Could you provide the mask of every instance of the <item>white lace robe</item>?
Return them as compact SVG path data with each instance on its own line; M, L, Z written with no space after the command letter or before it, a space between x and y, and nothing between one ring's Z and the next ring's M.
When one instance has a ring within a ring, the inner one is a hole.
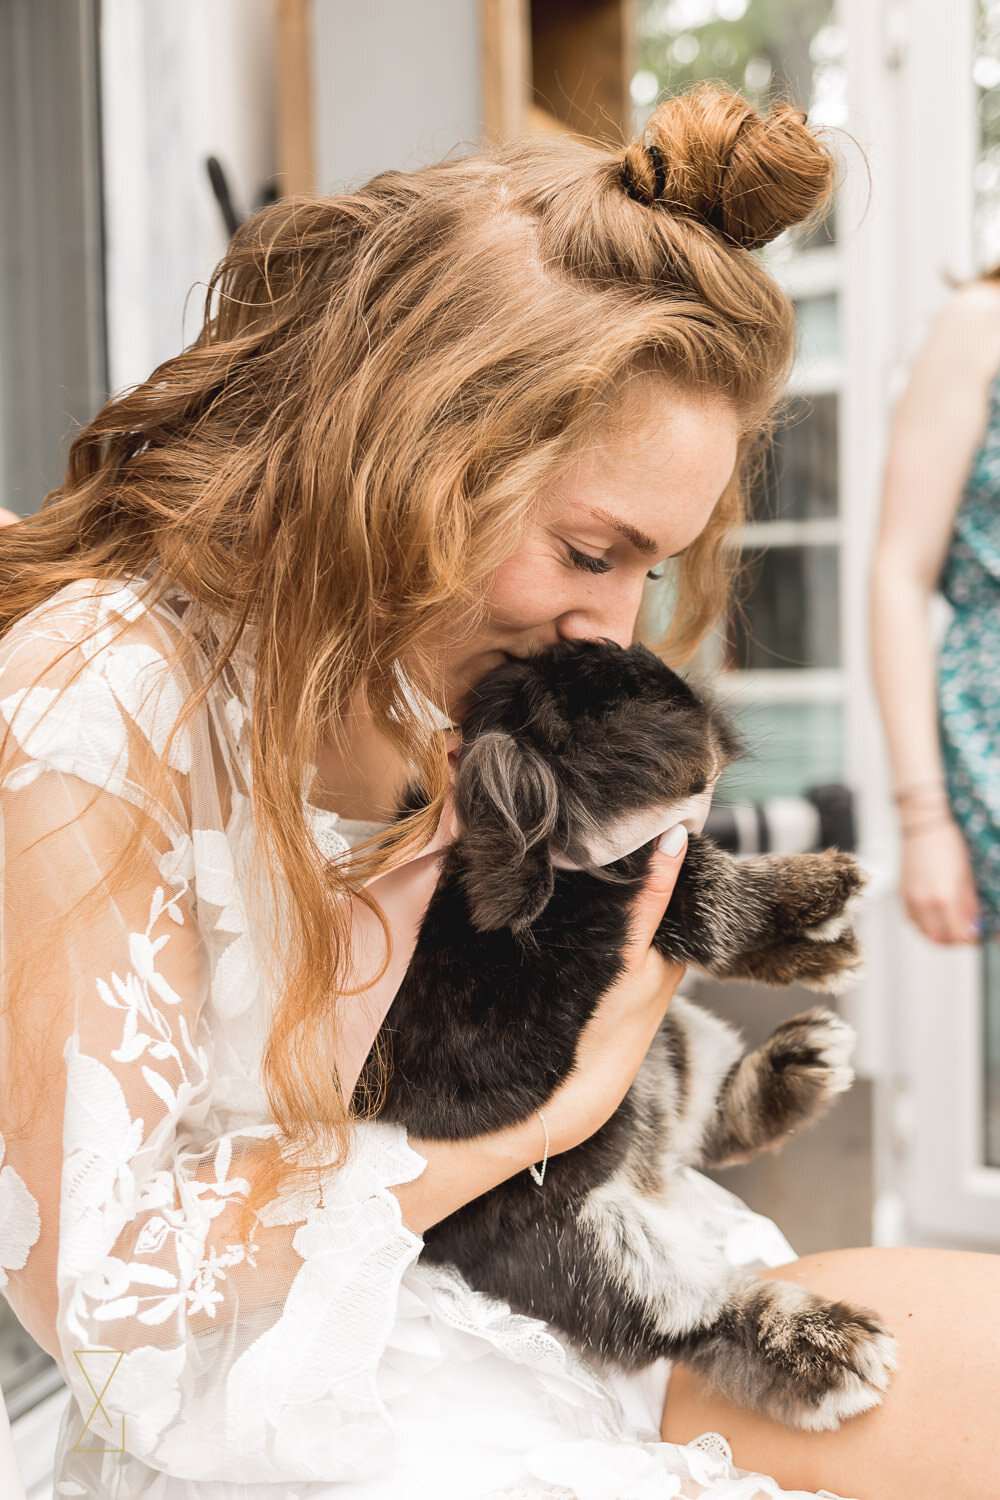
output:
M246 1189L240 1156L274 1130L259 1073L271 1010L279 925L255 869L245 741L251 661L243 651L217 680L198 714L170 741L189 683L166 663L188 602L177 592L147 609L138 585L71 584L0 641L0 715L12 736L2 788L4 992L18 1003L0 1013L0 1097L41 1064L29 1126L0 1139L0 1287L26 1328L57 1360L73 1393L56 1452L56 1495L153 1500L421 1496L467 1500L486 1493L607 1500L707 1494L725 1500L781 1493L771 1481L739 1476L718 1452L656 1444L654 1430L663 1377L612 1388L539 1323L471 1291L457 1275L417 1264L422 1242L404 1226L392 1188L424 1170L400 1128L370 1122L358 1128L350 1162L338 1171L317 1162L316 1186L268 1204L246 1250L237 1237L234 1199ZM733 1259L781 1261L788 1248L772 1228L691 1173L692 1211L707 1219ZM137 819L143 826L142 861L126 891L99 897L74 921L73 905L95 887ZM318 840L330 856L347 848L333 817L310 810ZM171 773L166 799L150 800L150 767L165 754ZM40 953L29 940L42 921L49 937ZM30 975L18 972L18 954L33 953Z

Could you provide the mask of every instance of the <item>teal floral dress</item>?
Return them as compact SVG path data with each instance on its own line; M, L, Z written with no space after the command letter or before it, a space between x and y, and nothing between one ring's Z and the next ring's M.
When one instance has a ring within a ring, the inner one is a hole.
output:
M981 908L980 913L984 933L1000 933L1000 371L990 392L989 415L985 433L967 480L941 576L940 589L954 610L939 656L939 723L948 793L953 814L967 841Z

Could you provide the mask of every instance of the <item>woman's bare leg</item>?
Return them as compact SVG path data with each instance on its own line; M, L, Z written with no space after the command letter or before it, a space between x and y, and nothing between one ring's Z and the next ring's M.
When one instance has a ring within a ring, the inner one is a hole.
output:
M795 1431L734 1406L707 1390L689 1370L677 1365L671 1375L661 1432L665 1441L685 1444L705 1431L717 1431L729 1441L737 1467L770 1475L786 1489L826 1489L855 1500L994 1500L1000 1493L1000 1256L920 1249L857 1249L810 1256L762 1274L798 1282L831 1299L852 1301L876 1310L897 1337L899 1365L881 1408L849 1420L836 1432L810 1433Z

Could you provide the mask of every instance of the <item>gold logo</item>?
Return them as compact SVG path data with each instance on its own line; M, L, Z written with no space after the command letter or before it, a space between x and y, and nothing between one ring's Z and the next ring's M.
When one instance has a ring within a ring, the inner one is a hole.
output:
M80 1445L97 1411L100 1410L109 1428L111 1427L111 1419L101 1402L124 1355L124 1351L101 1349L73 1350L74 1355L95 1399L95 1403L74 1446L73 1451L84 1453L125 1452L124 1413L121 1417L121 1446L117 1448L109 1447L105 1444L100 1447L81 1449ZM96 1379L103 1380L99 1392L83 1362L83 1355L88 1356L92 1361L96 1358L103 1362L95 1373ZM111 1371L104 1376L108 1356L117 1355Z

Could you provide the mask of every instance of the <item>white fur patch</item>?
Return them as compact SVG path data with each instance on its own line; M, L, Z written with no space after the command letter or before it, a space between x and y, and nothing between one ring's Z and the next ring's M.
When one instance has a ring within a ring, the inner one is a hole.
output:
M854 1072L850 1062L857 1042L857 1035L854 1029L841 1018L831 1013L827 1021L816 1024L812 1041L821 1054L823 1065L831 1072L827 1087L827 1094L839 1094L849 1089L854 1081Z
M629 1290L649 1308L655 1322L666 1334L683 1334L717 1315L725 1300L730 1271L721 1251L706 1245L702 1231L686 1217L639 1195L621 1172L589 1194L579 1216L579 1222L589 1230L610 1282Z
M896 1341L888 1335L874 1335L855 1350L855 1361L860 1374L844 1372L842 1386L825 1397L817 1407L803 1410L798 1425L810 1431L835 1430L844 1421L880 1405L892 1372L897 1368Z
M665 1163L689 1163L698 1161L707 1126L715 1119L720 1084L744 1051L743 1042L737 1031L720 1018L680 995L676 995L671 1003L670 1016L684 1032L688 1054L687 1093L682 1114L670 1134L665 1151Z
M830 975L822 980L801 979L799 982L805 987L815 992L837 996L845 993L858 983L864 973L864 967L861 963L857 964L838 973Z
M802 935L811 942L833 942L846 931L850 924L848 916L844 913L805 931Z

